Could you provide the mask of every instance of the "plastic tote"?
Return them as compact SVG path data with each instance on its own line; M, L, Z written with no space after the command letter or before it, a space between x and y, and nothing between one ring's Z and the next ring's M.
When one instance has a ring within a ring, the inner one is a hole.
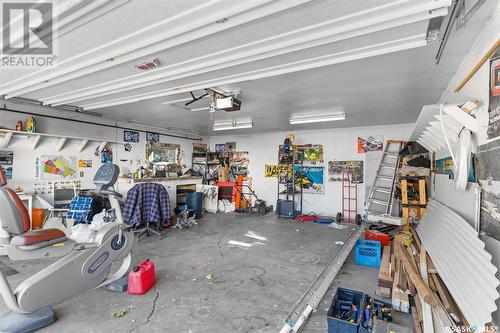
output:
M379 267L381 259L381 245L380 241L366 240L361 239L356 242L354 255L355 257L355 264L373 267Z

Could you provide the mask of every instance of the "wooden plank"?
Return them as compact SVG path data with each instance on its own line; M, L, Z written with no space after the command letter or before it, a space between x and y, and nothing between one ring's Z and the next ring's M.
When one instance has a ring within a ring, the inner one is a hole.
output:
M410 313L410 308L409 297L407 293L405 291L401 290L400 299L400 311L406 313Z
M406 179L402 179L400 180L401 194L401 204L408 204L408 183ZM407 207L403 207L402 210L403 224L406 225L408 224L409 212L409 208Z
M419 202L420 206L419 210L420 218L421 221L424 217L426 210L427 209L421 205L427 205L426 183L426 179L419 179L418 183L419 191Z
M480 60L469 73L456 87L454 91L456 92L460 91L463 87L475 74L479 69L490 57L496 50L500 45L500 39L498 39L489 49L483 56Z
M378 285L375 291L375 294L378 296L386 298L392 298L392 295L391 288L379 286Z
M432 273L436 274L438 273L430 257L428 256L426 256L427 260L427 271L428 273Z
M386 245L388 246L384 246L382 254L381 263L379 268L378 281L378 286L389 288L391 288L393 283L393 279L391 275L391 265L390 261L391 253L391 245Z
M426 301L422 305L423 331L425 332L423 333L434 332L434 322L432 312L432 307ZM427 263L426 259L427 255L425 248L422 245L420 255L421 259L420 264L420 272L422 275L422 281L427 288L427 292L429 290L426 283L428 282ZM420 302L425 301L422 294L418 296L422 297ZM437 305L437 299L434 304L432 305ZM435 296L432 292L432 295L435 299Z
M413 240L413 244L414 244L417 251L418 252L420 252L421 245L421 241L416 231L412 227L411 231Z
M412 307L411 310L413 322L414 322L415 330L418 333L423 333L420 321L419 320L416 308L414 307Z
M403 245L399 244L400 250L398 250L402 253L401 258L407 272L412 282L417 290L418 294L422 296L425 302L431 305L436 305L437 301L434 294L430 289L427 284L422 278L422 277L414 268L411 262L412 260L408 252L402 249Z
M436 274L430 274L430 277L433 281L436 287L439 296L443 305L446 310L450 315L454 321L459 321L457 323L461 321L461 314L452 297L441 278Z
M418 296L414 297L415 305L417 312L419 320L419 322L422 322L423 320L423 310L422 305L420 299L421 298L417 295Z
M393 286L392 291L392 308L397 311L400 311L401 307L401 294L400 290L397 285L397 283L399 279L400 272L400 268L401 264L399 260L396 260L395 267L396 265L396 270L395 270Z

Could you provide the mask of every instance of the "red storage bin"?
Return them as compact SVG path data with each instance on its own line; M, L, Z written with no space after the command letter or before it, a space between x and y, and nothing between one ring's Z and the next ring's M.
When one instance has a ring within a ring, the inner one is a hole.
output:
M135 266L128 276L128 294L144 294L154 285L155 281L155 267L153 262L147 259L138 266Z
M364 236L365 240L371 240L380 241L381 245L384 246L388 246L390 243L390 236L386 234L376 230L366 230Z

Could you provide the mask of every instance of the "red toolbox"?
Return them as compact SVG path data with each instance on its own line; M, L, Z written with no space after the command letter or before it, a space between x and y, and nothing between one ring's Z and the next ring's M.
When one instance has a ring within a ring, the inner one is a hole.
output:
M390 237L389 235L376 230L366 230L364 236L365 240L371 240L380 241L381 245L384 246L388 246L390 243Z
M155 267L153 262L147 259L138 266L135 266L128 276L128 294L143 294L147 292L154 285L155 281Z

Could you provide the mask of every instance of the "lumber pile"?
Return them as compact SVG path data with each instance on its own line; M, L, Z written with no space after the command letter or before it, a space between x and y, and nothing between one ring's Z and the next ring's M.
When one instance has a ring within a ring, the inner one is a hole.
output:
M445 327L467 325L466 321L438 273L415 231L411 229L404 234L400 233L394 236L390 245L384 246L378 276L378 285L376 295L392 299L392 306L394 310L412 314L416 333L445 332Z

